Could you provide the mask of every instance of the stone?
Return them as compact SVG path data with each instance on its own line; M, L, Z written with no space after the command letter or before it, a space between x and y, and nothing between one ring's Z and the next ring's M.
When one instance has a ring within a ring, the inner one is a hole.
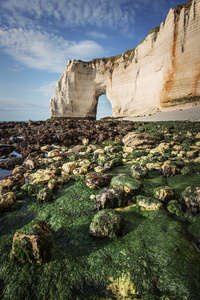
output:
M155 188L153 191L154 197L162 202L166 203L173 199L174 197L174 191L168 186L160 186L162 187Z
M141 195L137 195L139 196L136 196L136 202L140 208L140 209L150 211L158 210L162 208L163 207L163 203L156 199L152 197L146 197Z
M16 173L12 174L11 174L5 177L1 180L0 181L0 191L4 193L4 192L8 192L11 191L12 188L17 185L21 186L25 183L25 179L24 174Z
M167 209L170 213L174 214L178 217L183 217L183 213L181 205L177 200L172 200L170 201L169 201L167 205Z
M182 192L181 197L181 199L182 203L186 205L188 209L190 209L193 214L195 214L200 211L200 187L195 187L189 186Z
M154 138L148 134L140 133L131 132L124 136L124 137L122 141L125 145L127 147L133 147L137 149L145 149L152 148L156 146L156 143Z
M85 178L85 182L86 184L90 189L93 188L99 189L99 188L110 184L112 177L112 175L100 173L92 172L90 173L88 173Z
M12 206L15 202L16 201L16 197L14 193L12 192L8 192L4 194L0 194L0 212L2 212L12 207Z
M59 156L60 152L60 151L56 149L54 150L53 150L47 153L47 154L49 158L53 158L57 156Z
M54 179L55 177L55 170L46 169L42 170L44 169L40 169L35 172L36 173L30 174L28 175L28 179L30 184L36 185L41 184L46 184L48 183L50 179Z
M134 195L136 193L140 190L141 186L142 185L140 181L131 177L131 176L120 174L120 175L113 177L110 184L112 188L113 187L118 187L122 189L127 193L129 194L129 193Z
M171 147L169 143L162 142L164 143L160 143L156 148L150 150L150 153L154 154L155 153L163 153L170 149L170 147Z
M107 237L112 238L125 235L124 234L125 228L125 220L122 215L112 210L106 209L99 211L94 217L89 227L89 234L95 237L99 237L102 238Z
M199 66L200 58L199 54L200 44L200 30L199 21L200 7L200 0L194 0L188 5L183 5L178 8L171 8L165 21L161 23L160 27L155 27L145 39L135 48L115 57L95 59L88 62L73 59L67 62L65 70L56 85L55 94L50 101L50 117L71 117L96 118L97 105L99 96L105 94L111 103L112 107L112 113L114 117L147 115L155 113L158 111L167 111L179 108L186 108L199 103L200 88L199 77Z
M40 202L48 202L52 200L53 196L52 194L52 190L47 187L44 187L46 188L41 189L37 195L37 200Z
M98 210L102 209L111 208L116 208L125 206L128 202L124 192L123 190L117 187L113 188L103 188L96 196L96 207Z
M12 174L19 174L23 175L25 172L25 168L22 166L18 166L14 168L12 172Z
M148 169L139 165L140 164L135 164L131 166L130 171L131 177L135 178L136 179L141 179L145 177L145 175L146 177L148 173Z
M12 248L12 256L20 262L24 263L28 262L32 264L36 263L37 264L42 264L46 259L49 251L50 245L50 238L49 234L50 232L48 226L45 221L37 220L32 222L27 226L26 226L19 231L15 233L13 237Z
M161 171L164 176L168 178L169 177L171 177L179 173L180 170L178 168L176 164L169 160L165 162L164 163L160 168Z
M41 167L40 164L37 159L29 156L29 157L26 158L24 162L24 165L29 169L36 170L34 169L39 169Z
M4 168L7 169L12 169L17 165L21 165L23 162L23 158L21 157L14 157L12 158L7 160L4 164Z
M76 162L68 162L62 165L62 170L67 173L69 174L73 174L73 170L75 170L76 166Z

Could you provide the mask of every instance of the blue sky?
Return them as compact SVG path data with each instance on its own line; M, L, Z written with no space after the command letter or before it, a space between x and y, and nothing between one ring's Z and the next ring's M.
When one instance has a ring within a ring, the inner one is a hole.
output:
M170 8L187 1L177 0L63 0L0 0L0 121L17 120L44 120L50 117L49 112L49 100L54 95L55 85L63 72L68 59L92 60L94 58L114 56L135 47L146 37L153 27L158 26L164 21ZM110 115L110 106L105 97L101 97L99 101L98 116Z

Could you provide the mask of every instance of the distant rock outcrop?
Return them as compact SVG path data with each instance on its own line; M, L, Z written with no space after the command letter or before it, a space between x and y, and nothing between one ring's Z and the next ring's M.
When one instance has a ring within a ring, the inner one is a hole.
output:
M185 4L171 9L170 10L165 21L161 23L160 27L155 27L145 39L135 49L129 50L120 55L108 58L95 59L89 62L85 62L74 60L67 62L66 69L56 85L55 95L50 101L50 113L51 117L75 117L96 118L96 113L99 95L105 94L110 101L112 106L112 113L114 117L154 113L159 110L164 110L173 106L184 107L188 107L200 103L200 0L192 0Z

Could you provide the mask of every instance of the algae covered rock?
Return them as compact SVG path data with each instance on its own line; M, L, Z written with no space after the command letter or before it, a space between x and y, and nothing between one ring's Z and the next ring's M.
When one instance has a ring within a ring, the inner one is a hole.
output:
M92 172L86 175L85 180L86 185L90 188L95 188L99 189L99 188L110 184L112 177L112 175L100 173Z
M2 212L10 208L15 203L16 197L14 193L12 192L8 192L4 194L2 194L4 195L0 194L0 212Z
M131 176L136 179L141 179L145 177L148 173L148 169L144 167L139 165L140 164L135 164L131 166L130 171Z
M166 203L174 198L174 191L168 186L163 186L156 188L153 190L154 196L154 197L162 202Z
M113 177L110 184L113 187L118 187L124 189L125 192L128 193L135 194L140 189L142 184L141 183L139 180L135 179L130 176L122 174L119 175L114 177Z
M125 196L124 190L116 187L114 188L105 188L100 191L96 196L96 207L97 209L114 208L121 207L127 205L127 200Z
M46 258L49 250L50 240L49 229L45 221L37 220L32 222L28 225L21 229L20 231L16 232L13 238L12 247L12 256L18 260L20 262L25 262L41 264Z
M195 213L200 211L200 187L195 187L189 186L182 192L181 196L181 200L183 204L184 203L190 210L191 208L192 213Z
M173 200L172 200L168 202L167 206L167 210L171 213L181 218L184 217L183 210L182 212L182 207L180 203L177 202L179 201Z
M142 210L146 210L150 211L157 210L161 209L163 206L163 204L158 200L152 197L146 197L141 195L137 195L139 196L136 196L136 202Z
M52 192L52 190L47 187L46 187L42 189L41 189L37 195L37 200L41 202L47 202L51 201L53 197Z
M123 216L112 210L106 209L99 211L94 217L90 225L89 230L90 235L97 237L109 237L111 238L123 235L125 227L125 220Z
M179 173L179 170L176 164L170 161L166 161L161 167L160 169L163 175L168 178L169 177L173 176Z

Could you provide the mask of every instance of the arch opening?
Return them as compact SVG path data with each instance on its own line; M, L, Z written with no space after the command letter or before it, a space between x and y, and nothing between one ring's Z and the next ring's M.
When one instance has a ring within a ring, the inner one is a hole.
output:
M103 117L108 117L112 116L112 107L111 103L107 98L105 94L102 94L102 95L98 97L97 109L96 116L96 120L98 120Z

